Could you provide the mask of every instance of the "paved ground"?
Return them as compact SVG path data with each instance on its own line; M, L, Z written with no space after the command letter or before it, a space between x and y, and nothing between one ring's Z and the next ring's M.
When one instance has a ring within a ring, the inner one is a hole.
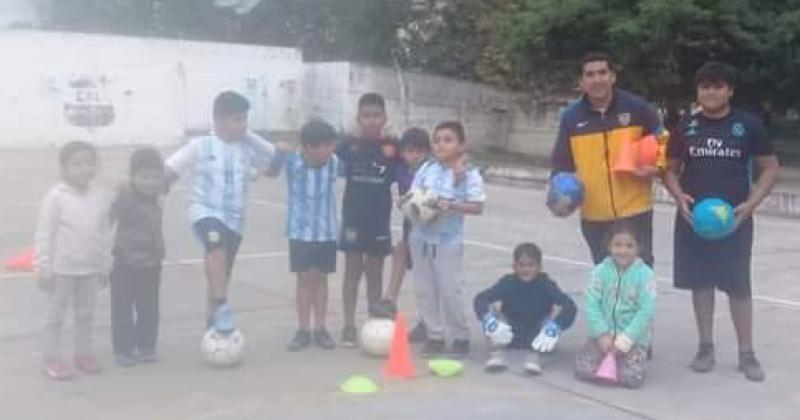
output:
M655 355L645 389L633 391L582 384L572 378L571 361L586 333L582 317L567 334L540 379L523 376L517 363L510 373L494 376L483 373L481 366L485 353L476 324L473 333L475 348L463 377L444 380L427 375L419 358L420 377L407 382L381 382L382 393L357 397L339 393L336 386L351 374L364 373L379 379L380 361L343 349L289 354L283 350L293 331L293 280L287 269L286 246L281 234L284 212L281 180L259 180L254 186L246 239L236 271L231 298L248 342L246 364L235 370L212 370L202 365L198 352L205 289L200 270L200 252L190 235L185 213L185 194L179 188L167 199L165 217L169 263L165 269L162 292L163 321L159 364L125 369L113 366L110 356L108 295L102 292L98 307L97 348L108 369L98 377L80 377L72 383L52 383L41 376L38 370L43 301L30 275L0 273L0 419L215 419L404 419L478 418L638 419L793 419L800 408L800 361L795 354L800 347L800 285L795 281L800 268L800 222L763 216L758 219L754 263L758 351L769 377L764 384L750 383L735 371L736 353L725 300L717 307L718 368L712 373L698 376L685 368L696 346L688 296L669 287L673 209L666 206L656 209L656 255L661 284L656 322ZM507 271L510 265L510 248L522 240L539 242L547 255L545 269L579 301L588 266L588 254L580 238L576 219L557 220L547 215L541 190L489 185L486 215L469 220L465 276L472 295ZM8 257L29 244L38 202L55 176L55 153L4 152L0 160L0 186L6 198L0 220L0 257ZM105 182L126 170L119 151L104 153ZM340 323L340 277L332 277L331 327L337 334ZM413 302L410 285L404 291L402 309L413 319Z

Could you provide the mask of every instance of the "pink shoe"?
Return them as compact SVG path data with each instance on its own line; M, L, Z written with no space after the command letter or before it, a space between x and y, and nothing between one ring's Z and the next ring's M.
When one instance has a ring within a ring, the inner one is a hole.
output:
M45 375L51 379L61 381L67 381L72 379L75 375L75 373L73 369L65 363L59 359L55 358L43 362L42 368Z
M97 374L102 371L102 367L99 363L95 356L90 354L84 355L75 355L75 366L81 371L87 374Z

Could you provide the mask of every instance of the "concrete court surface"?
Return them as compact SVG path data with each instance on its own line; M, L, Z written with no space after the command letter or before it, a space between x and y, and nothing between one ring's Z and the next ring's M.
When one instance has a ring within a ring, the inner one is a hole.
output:
M572 377L572 358L587 334L581 312L575 326L567 332L539 378L522 375L518 353L509 373L491 376L481 370L486 351L476 321L473 325L473 350L463 375L449 380L428 375L421 357L416 359L419 378L407 381L382 381L380 374L381 360L369 359L355 350L339 349L329 352L313 349L294 355L283 350L294 331L294 280L288 269L283 227L283 180L260 179L252 185L249 220L230 296L247 341L246 362L236 370L207 369L200 360L198 346L202 330L205 287L201 271L200 250L188 229L185 184L179 184L165 201L165 229L169 258L163 274L160 361L154 365L121 368L114 365L110 353L108 292L101 292L97 310L96 347L107 369L97 377L80 376L70 383L53 383L39 372L40 336L45 301L30 274L0 273L0 419L104 419L184 419L211 420L256 419L434 419L535 418L566 419L795 419L800 408L799 367L800 331L800 222L760 216L757 223L754 266L757 350L767 374L766 383L751 383L735 370L737 348L723 295L717 307L718 368L709 374L697 375L686 367L697 348L689 295L670 286L673 207L656 208L656 267L661 280L655 330L655 357L649 368L649 381L642 390L632 391L580 383ZM488 185L486 214L468 219L465 275L470 297L511 269L510 249L520 241L535 241L545 250L545 270L580 303L588 267L588 253L580 237L577 218L555 219L547 212L542 191L504 186ZM0 186L4 197L0 223L0 257L6 258L30 244L38 202L57 175L55 152L5 152L0 153ZM379 380L382 392L367 396L345 395L336 390L340 382L358 372ZM103 184L111 184L128 170L124 152L103 150ZM338 337L341 321L340 274L330 277L330 331ZM400 307L414 321L412 282L408 278ZM69 350L71 333L66 331L64 348ZM362 296L359 319L364 320Z

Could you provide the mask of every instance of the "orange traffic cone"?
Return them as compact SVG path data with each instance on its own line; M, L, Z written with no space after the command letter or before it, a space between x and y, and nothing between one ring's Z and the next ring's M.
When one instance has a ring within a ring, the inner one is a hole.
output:
M401 313L397 313L395 321L395 327L388 359L384 365L383 370L384 377L398 379L406 379L413 378L416 374L415 369L411 355L410 346L408 340L407 325L404 317Z
M651 134L642 138L639 142L639 155L638 164L640 167L651 166L655 166L657 162L658 152L659 147L658 142L655 136Z
M636 169L637 151L633 140L627 138L622 140L621 146L614 162L613 169L616 172L632 172Z
M608 352L604 357L595 374L595 376L598 381L610 384L616 384L618 381L617 360L614 352Z
M34 250L35 249L31 248L26 249L16 256L9 259L4 262L4 267L6 271L29 272L34 272Z

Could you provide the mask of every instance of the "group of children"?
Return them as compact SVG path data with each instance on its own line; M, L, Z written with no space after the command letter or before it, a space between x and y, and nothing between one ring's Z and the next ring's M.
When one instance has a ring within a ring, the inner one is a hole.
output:
M384 99L376 93L363 95L358 104L358 136L341 139L329 124L315 119L303 126L297 152L282 143L273 145L247 130L248 100L235 92L223 92L213 104L214 133L191 140L165 161L152 148L138 149L131 155L129 181L113 195L91 185L99 163L96 150L89 143L71 142L60 152L61 180L43 200L36 232L36 265L40 286L48 291L49 303L43 369L50 378L64 380L75 376L71 366L60 357L59 338L67 307L71 302L76 318L75 368L89 374L102 370L92 351L91 336L97 284L111 283L113 346L116 362L124 366L156 361L161 266L164 255L161 198L178 176L186 176L190 182L189 211L194 232L205 249L204 270L208 288L207 327L226 335L237 327L227 296L233 265L242 237L252 167L271 177L284 172L287 189L286 236L288 241L290 270L297 275L296 302L298 329L287 348L297 352L313 344L326 350L337 347L326 326L328 292L327 275L336 271L336 249L344 253L342 346L351 347L358 343L355 315L360 279L365 276L369 312L383 305L396 306L405 271L412 269L419 322L409 337L415 342L424 342L422 354L465 356L470 349L466 294L462 273L465 216L482 214L485 195L480 171L467 163L465 129L457 122L442 122L429 137L425 129L409 128L398 141L382 135L387 119ZM637 257L640 247L635 231L621 224L608 237L609 256L592 271L584 305L591 337L576 360L576 376L590 380L605 353L616 353L621 362L620 381L627 386L641 385L655 297L654 272ZM524 369L534 374L541 371L540 354L553 351L562 331L572 326L577 310L575 304L542 270L542 253L535 244L525 243L514 249L513 272L475 297L474 308L490 344L489 371L505 370L505 348L529 349ZM410 191L426 191L439 215L432 221L404 219L402 239L393 246L391 237L392 185L396 184L400 196ZM341 221L337 220L336 178L345 177ZM392 254L388 291L383 292L384 259Z

